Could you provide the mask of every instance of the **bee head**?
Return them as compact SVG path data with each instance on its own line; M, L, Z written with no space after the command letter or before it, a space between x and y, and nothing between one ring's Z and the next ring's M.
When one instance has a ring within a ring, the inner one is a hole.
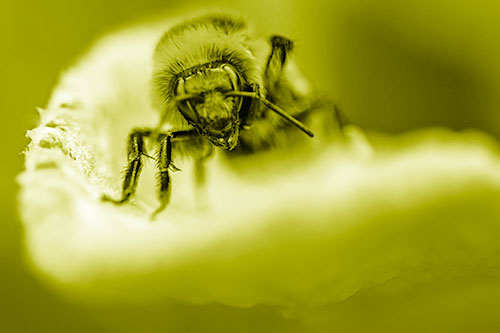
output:
M242 97L236 96L229 96L230 92L241 91L241 80L232 66L228 64L207 64L188 71L179 77L176 84L175 96L178 109L184 117L200 134L208 139L212 143L217 146L230 150L236 146L238 140L240 123L239 114L242 103Z

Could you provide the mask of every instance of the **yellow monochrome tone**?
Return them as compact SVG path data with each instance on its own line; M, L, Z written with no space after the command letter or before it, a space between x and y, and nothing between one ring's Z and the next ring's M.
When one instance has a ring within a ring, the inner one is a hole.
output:
M72 2L18 3L8 0L0 5L4 41L2 51L2 131L6 160L2 165L1 286L1 332L493 332L500 329L500 205L500 118L498 114L500 80L499 3L489 0L477 3L442 1L212 1Z

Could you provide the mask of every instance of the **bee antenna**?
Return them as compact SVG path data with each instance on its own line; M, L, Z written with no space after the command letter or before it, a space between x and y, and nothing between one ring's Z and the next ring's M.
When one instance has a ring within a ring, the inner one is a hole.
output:
M294 125L310 137L314 137L314 133L310 130L301 122L288 113L281 109L281 108L265 98L254 92L238 91L232 91L225 94L227 96L236 96L253 98L258 100L262 102L265 106L279 115Z

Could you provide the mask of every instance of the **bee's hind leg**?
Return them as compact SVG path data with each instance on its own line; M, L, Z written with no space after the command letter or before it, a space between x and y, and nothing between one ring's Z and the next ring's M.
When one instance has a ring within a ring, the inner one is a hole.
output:
M136 191L138 180L143 166L142 157L145 153L144 142L144 137L149 136L152 132L149 130L134 130L129 136L128 142L127 157L128 161L123 182L121 199L115 199L105 195L102 196L102 200L111 202L117 204L122 204L128 201L129 199Z

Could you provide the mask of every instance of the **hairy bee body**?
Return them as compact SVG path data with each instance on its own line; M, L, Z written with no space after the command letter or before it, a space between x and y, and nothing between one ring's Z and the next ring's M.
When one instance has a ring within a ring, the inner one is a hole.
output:
M322 101L311 96L306 80L300 74L290 56L293 46L292 41L282 36L272 36L267 40L255 38L245 20L230 14L210 14L184 21L168 30L157 43L153 59L152 90L154 107L160 112L160 121L154 129L134 130L129 137L129 153L127 170L120 200L105 198L116 203L124 203L135 191L142 164L144 138L148 137L157 142L160 147L156 158L159 171L159 197L161 205L155 213L164 209L169 201L170 176L169 171L176 170L172 160L172 151L195 158L198 168L203 168L203 160L208 157L215 148L221 148L229 154L246 154L273 147L289 149L295 145L297 140L309 140L300 131L312 137L313 133L306 126L310 119L319 118L311 115L324 106ZM330 123L324 127L341 125L335 111L331 109L323 112L322 120Z
M273 46L271 41L255 38L246 22L241 18L227 14L211 14L182 22L165 33L157 45L154 55L153 84L153 96L156 108L162 113L162 121L176 128L185 129L191 126L179 111L175 101L175 86L177 78L191 75L201 68L223 64L231 64L240 77L242 87L259 86L259 93L278 105L286 105L288 114L294 115L311 106L311 100L307 98L308 92L307 84L298 71L293 61L279 50L279 54L270 58ZM257 101L245 101L240 111L241 120L239 142L234 148L240 152L244 146L253 151L262 147L272 145L272 135L284 122L282 118L270 112L266 112L266 108ZM201 73L198 84L207 90L222 84L215 81L225 79ZM222 99L217 103L211 104L209 112L215 114L229 107L232 101ZM274 35L275 40L280 38L289 45L284 45L285 51L291 51L291 41Z

